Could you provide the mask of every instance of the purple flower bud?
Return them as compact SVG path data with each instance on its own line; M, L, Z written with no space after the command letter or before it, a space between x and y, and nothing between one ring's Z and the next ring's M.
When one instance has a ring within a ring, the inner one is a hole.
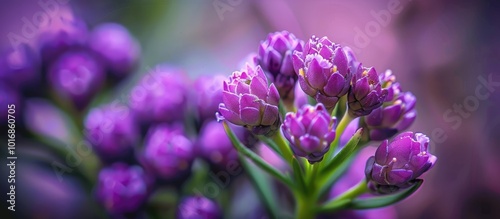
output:
M143 170L138 166L130 166L120 163L115 163L114 165L105 168L100 171L97 184L96 193L98 201L103 204L108 212L113 215L118 215L136 212L147 200L149 193L149 186L148 179Z
M367 162L365 172L366 176L369 181L369 187L373 192L383 194L394 192L400 189L406 188L412 185L417 178L432 167L438 158L428 152L429 138L421 133L404 132L395 137L390 143L387 139L381 143L374 156L370 157Z
M200 154L203 157L211 163L221 168L225 168L227 164L234 163L238 163L238 153L227 135L222 124L216 121L212 121L205 124L201 129L197 145L199 146ZM238 128L246 130L240 126L234 126L233 130Z
M296 113L287 113L282 127L282 131L284 135L290 143L291 148L295 155L298 156L307 158L311 164L322 160L324 155L329 149L331 144L335 138L336 134L335 132L336 118L331 116L321 102L315 106L305 105Z
M149 171L156 175L160 179L166 181L181 180L189 174L193 160L195 156L193 143L185 136L181 126L169 126L165 124L161 124L156 126L151 127L146 137L144 151L142 157L141 157L143 165Z
M349 112L351 116L357 117L364 116L369 114L375 109L380 107L384 101L388 93L387 89L383 89L376 71L373 67L369 68L365 68L359 65L357 70L353 76L352 80L352 84L348 96L348 100Z
M122 77L131 71L139 59L140 51L140 46L131 35L126 28L119 24L113 23L106 23L100 25L95 28L90 36L89 42L90 48L103 58L106 64L117 77Z
M408 128L414 121L416 117L416 108L415 110L416 97L412 93L408 92L399 93L393 101L384 103L383 106L374 110L367 116L366 116L364 121L370 133L370 139L378 141L390 138L399 132Z
M65 53L60 57L50 66L48 75L50 83L58 93L64 97L69 99L80 109L84 108L99 89L103 83L105 75L104 71L101 65L92 54L84 50L73 50Z
M293 63L295 71L298 75L299 84L304 92L308 95L314 98L319 102L324 104L327 109L333 109L339 98L348 92L351 79L351 73L348 67L348 61L346 55L340 45L332 43L326 36L320 39L313 36L304 46L303 52L294 52L293 59Z
M31 84L37 80L39 75L39 61L37 56L35 53L28 45L23 44L14 49L10 48L4 51L0 55L0 80L15 89L19 89Z
M349 47L345 46L344 45L343 50L346 55L350 72L352 73L356 72L356 71L361 64L357 59L355 55L353 50Z
M194 83L194 97L196 100L196 108L199 120L201 122L208 120L213 120L215 119L214 115L218 110L219 103L223 102L222 101L222 89L221 85L225 79L225 77L221 75L209 75L205 76L200 76Z
M176 218L179 219L222 219L222 211L218 205L213 201L207 198L200 196L191 196L185 198L180 202L177 213Z
M173 122L183 120L185 112L187 108L188 90L188 79L183 70L166 65L159 65L144 76L140 82L132 89L129 101L129 105L139 121L143 123Z
M411 92L401 92L399 83L396 83L396 78L389 69L385 73L380 75L380 82L383 89L387 89L387 95L382 106L374 110L367 116L365 118L364 122L369 131L371 140L382 140L390 138L399 132L408 128L414 121L416 117L416 111L415 106L416 102L416 98Z
M102 159L106 161L114 161L126 158L132 154L134 146L138 141L139 131L129 110L126 106L119 104L111 104L92 109L85 119L85 127L87 132L86 136L93 148Z
M234 71L228 81L224 81L223 92L223 102L219 106L219 111L225 119L234 124L246 127L255 134L260 135L273 135L278 128L280 123L280 117L278 108L279 102L279 94L273 83L268 87L268 82L260 66L254 68L248 65L241 71Z
M302 52L303 41L296 38L293 34L286 31L270 33L265 41L261 41L257 59L263 70L272 76L272 80L279 92L282 99L293 99L293 91L297 78L297 76L293 67L292 56L294 51Z

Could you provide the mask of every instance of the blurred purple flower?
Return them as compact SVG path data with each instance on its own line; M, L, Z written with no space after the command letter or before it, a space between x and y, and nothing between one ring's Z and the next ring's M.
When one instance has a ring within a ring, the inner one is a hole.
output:
M62 96L71 100L77 108L82 109L87 105L93 96L98 92L104 81L105 77L104 69L98 60L89 51L83 50L72 50L65 53L52 63L49 69L49 73L48 77L50 83L57 92Z
M103 204L106 210L112 215L120 215L128 213L133 213L139 210L142 205L146 202L149 194L149 184L148 179L143 169L138 166L130 166L120 163L116 163L111 166L104 168L99 172L98 180L96 190L96 195L99 202Z
M208 120L215 120L215 114L218 110L219 103L223 102L222 101L222 85L225 79L225 77L221 75L209 75L205 76L201 76L196 79L193 86L194 96L196 100L196 108L199 120L201 122Z
M200 132L197 145L199 145L200 155L212 163L221 168L225 168L228 163L238 161L238 153L227 135L222 124L215 121L210 121L212 122L205 123ZM239 126L233 126L232 128L235 132L235 129L244 129ZM240 138L242 136L237 136ZM242 132L239 133L243 134Z
M373 67L369 68L365 68L358 64L358 68L353 75L351 87L348 94L348 109L351 116L356 117L364 116L369 114L375 109L380 107L383 103L388 93L387 89L383 89L376 71Z
M386 140L381 143L374 156L370 157L367 162L365 172L366 176L369 181L369 187L374 193L385 194L397 191L411 186L417 178L433 166L437 159L436 157L428 152L429 138L423 134L419 133L406 132L398 135L390 142Z
M188 84L189 80L183 70L167 65L159 65L146 74L136 86L132 89L129 101L129 104L138 121L145 123L173 122L183 120L185 112L187 108L188 90Z
M287 113L282 128L283 135L285 136L290 143L291 148L296 156L305 157L311 164L322 160L324 155L329 149L331 144L335 138L336 134L335 132L336 120L335 116L332 118L324 106L320 102L315 106L305 105L295 113Z
M308 95L314 98L319 102L324 104L327 109L333 109L340 98L348 92L351 79L351 72L349 71L347 57L340 45L333 43L326 37L318 38L314 36L304 45L303 52L296 51L293 55L293 64L295 71L298 75L299 84L304 92Z
M27 44L22 44L15 49L11 48L7 49L0 54L0 80L15 89L19 89L34 83L38 79L40 74L38 57L32 49Z
M122 77L131 71L139 59L140 53L140 46L126 28L119 24L113 23L104 23L94 28L94 29L90 35L89 42L90 48L102 57L106 64L117 77Z
M241 71L234 71L228 81L224 81L223 92L223 102L219 106L219 111L225 119L234 124L246 127L255 134L260 135L273 135L279 127L280 121L280 117L278 108L279 102L279 94L274 84L269 85L266 77L260 66L254 67L248 65Z
M141 161L145 168L162 180L167 181L171 181L184 178L184 176L188 175L190 171L192 163L195 157L194 145L184 134L184 132L181 126L170 126L165 124L161 124L156 126L151 127L145 139L145 146Z
M222 219L222 211L220 207L213 201L207 198L200 196L191 196L183 199L179 204L177 213L176 218L179 219Z
M108 104L91 110L85 119L84 123L87 133L86 137L90 142L97 153L104 161L115 161L119 159L124 159L133 153L134 144L138 142L139 132L134 120L127 106L119 104Z
M293 67L292 58L293 52L296 51L302 52L302 49L304 42L296 38L293 34L286 31L282 31L280 32L270 33L265 41L261 41L259 48L257 59L263 70L272 76L272 81L275 85L282 99L287 100L293 100L293 90L297 80L297 76Z

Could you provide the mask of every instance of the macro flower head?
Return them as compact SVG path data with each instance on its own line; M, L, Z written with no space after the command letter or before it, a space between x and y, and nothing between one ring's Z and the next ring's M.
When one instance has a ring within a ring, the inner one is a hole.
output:
M348 63L346 55L341 46L332 42L326 37L318 38L314 36L304 45L303 52L295 51L293 57L293 63L295 71L298 75L298 81L303 91L308 95L314 98L318 102L322 103L328 110L333 109L340 98L348 92L351 79L351 73L348 67Z
M323 105L320 103L315 106L305 105L296 113L288 113L285 118L282 128L283 135L290 143L290 147L296 156L307 158L310 163L318 162L322 160L324 155L329 149L331 144L336 136L335 128L336 124L336 118L331 116Z
M362 67L362 65L358 65L358 69L356 71L353 75L351 87L348 94L348 104L349 112L351 116L356 117L365 116L369 114L375 109L382 105L388 93L387 89L383 89L379 77L374 67L368 68Z
M293 92L297 77L293 66L292 59L293 52L297 51L301 52L304 43L293 35L287 31L282 31L280 32L270 33L266 40L262 41L259 47L257 59L263 70L271 76L272 81L277 88L282 99L293 100Z
M223 83L223 93L222 97L223 101L219 106L219 112L226 120L234 124L246 127L255 134L260 135L273 135L279 127L280 121L280 117L278 108L280 96L274 84L268 85L268 81L260 66L253 67L249 65L240 71L233 72L229 79Z
M394 192L411 186L415 181L419 177L436 163L437 158L428 151L429 143L429 138L421 133L404 132L398 135L391 141L386 140L382 142L375 153L375 156L370 157L367 162L365 172L368 182L369 187L373 192L382 194Z

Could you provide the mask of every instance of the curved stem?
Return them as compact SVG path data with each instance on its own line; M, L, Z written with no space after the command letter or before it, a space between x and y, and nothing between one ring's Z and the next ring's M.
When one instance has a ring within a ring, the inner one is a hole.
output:
M325 161L321 163L328 163L333 159L335 152L335 151L338 146L341 136L349 124L354 118L355 117L351 117L348 113L348 111L346 111L346 112L338 125L336 129L336 137L334 141L330 144L330 148L328 152L325 155ZM323 164L323 166L325 165L327 164Z
M350 203L354 199L360 195L365 193L367 190L367 184L366 179L363 179L356 185L352 187L347 191L341 194L332 200L328 202L320 208L320 211L334 211L342 209Z
M291 150L287 143L284 139L280 132L277 132L272 138L272 139L276 144L281 152L286 162L291 166L292 166L292 163L293 155Z

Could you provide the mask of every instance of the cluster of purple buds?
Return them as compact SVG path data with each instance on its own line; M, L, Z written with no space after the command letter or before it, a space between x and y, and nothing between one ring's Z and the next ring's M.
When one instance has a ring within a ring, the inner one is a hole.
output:
M365 116L369 114L374 110L380 107L383 103L388 93L387 89L383 89L379 77L374 67L369 68L365 68L360 64L357 69L353 74L352 80L352 84L348 94L347 103L348 101L349 112L351 116L356 117Z
M193 84L194 96L193 98L196 100L195 106L197 114L198 121L201 123L208 120L214 120L214 116L218 109L219 105L222 101L222 85L226 77L219 75L201 76L196 79Z
M149 196L150 190L150 180L141 167L137 166L127 166L126 164L116 163L113 165L102 169L99 174L95 192L98 200L104 206L108 213L114 217L122 217L125 215L137 212L143 205Z
M287 31L282 31L280 32L270 33L265 41L262 41L259 47L257 59L263 70L272 78L271 80L277 88L282 99L287 100L293 100L294 90L297 78L292 61L292 56L294 51L302 52L303 41L298 39L292 34Z
M207 198L200 196L191 196L183 199L178 206L176 217L178 219L221 219L223 216L222 211L218 205L213 201Z
M319 38L313 36L305 45L302 52L295 50L293 57L293 64L295 71L298 75L298 81L303 91L308 95L314 98L318 103L323 103L326 108L330 110L334 108L340 97L344 96L349 90L351 79L351 73L348 67L348 60L341 46L330 41L327 37Z
M51 64L49 68L49 80L53 88L61 95L72 101L77 108L82 109L87 105L93 96L98 92L104 81L105 73L101 64L92 54L92 53L86 50L75 50L73 51L67 51L61 55L58 59Z
M108 72L110 77L117 75L121 77L130 72L139 58L140 48L128 31L122 26L118 24L104 24L97 27L91 31L88 30L85 22L77 18L63 19L60 25L54 25L42 30L38 39L37 46L40 51L41 57L44 66L48 72L48 79L49 83L60 96L72 102L77 108L81 110L86 107L104 83Z
M141 162L147 171L153 174L162 181L172 181L184 179L185 177L189 175L193 161L195 157L195 150L193 142L185 136L182 126L162 124L151 127L146 137L145 142L144 150L140 158Z
M198 139L197 144L199 151L200 156L219 168L225 169L229 165L233 165L238 163L238 154L236 150L233 146L223 127L223 125L214 120L204 124L200 132ZM231 126L232 129L240 140L244 143L246 130L240 126Z
M388 93L384 102L381 107L373 110L370 114L365 117L364 121L369 131L370 139L378 141L390 138L399 132L408 128L414 121L416 117L416 111L415 107L416 101L416 97L410 92L401 92L399 83L394 83L395 78L389 69L386 73L381 75L380 79L383 87L387 87Z
M224 102L219 105L219 112L225 119L234 124L246 127L255 134L271 136L278 130L280 123L280 117L278 108L280 96L274 84L268 85L268 81L260 66L253 67L248 65L243 70L234 72L231 76L228 81L224 81L222 98Z
M98 54L109 68L114 75L120 78L124 76L133 69L140 56L140 48L138 44L125 27L115 23L107 23L96 26L89 38L90 48Z
M329 149L336 136L335 128L336 126L336 118L331 116L325 107L320 103L315 106L305 105L296 113L288 113L285 118L284 122L282 126L282 131L287 140L290 142L290 146L295 155L301 157L305 157L311 164L322 160L324 155Z
M110 162L128 158L133 154L134 145L138 142L139 136L139 131L134 119L127 106L119 104L109 104L91 110L87 116L84 123L86 130L86 137L91 143L95 152L100 156L102 160Z
M428 150L429 144L429 138L421 133L404 132L395 137L390 143L388 140L383 141L378 148L374 156L370 157L366 165L365 173L368 180L368 186L374 193L385 194L394 192L411 186L415 180L434 165L437 159L434 155L430 154Z
M146 74L136 86L131 91L129 101L129 105L137 119L141 122L146 124L168 122L182 121L187 108L188 92L187 75L180 69L166 65L159 65Z

